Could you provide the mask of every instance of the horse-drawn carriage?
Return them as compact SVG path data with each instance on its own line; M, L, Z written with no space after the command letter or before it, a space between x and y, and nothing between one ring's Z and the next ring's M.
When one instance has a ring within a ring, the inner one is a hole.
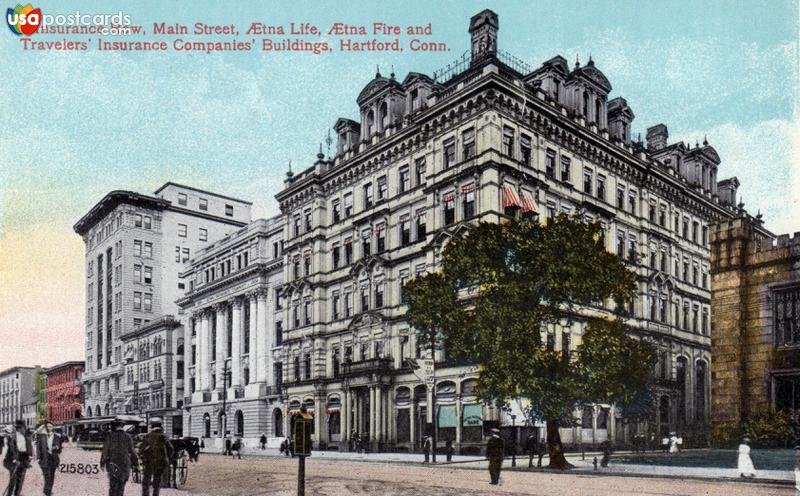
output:
M197 462L199 457L200 449L199 439L195 437L177 437L169 440L171 448L170 453L170 466L164 472L162 476L161 487L168 487L177 488L182 487L186 483L188 476L188 470L189 462ZM135 483L141 483L143 472L142 457L139 455L139 466L133 472L133 478ZM140 434L136 439L137 454L144 434Z

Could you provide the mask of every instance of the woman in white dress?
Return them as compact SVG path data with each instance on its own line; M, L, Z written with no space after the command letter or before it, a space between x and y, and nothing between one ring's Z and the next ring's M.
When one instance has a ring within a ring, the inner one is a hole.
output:
M751 449L749 445L751 440L748 438L744 438L738 448L738 461L737 465L738 471L741 477L753 478L755 475L755 470L750 454Z

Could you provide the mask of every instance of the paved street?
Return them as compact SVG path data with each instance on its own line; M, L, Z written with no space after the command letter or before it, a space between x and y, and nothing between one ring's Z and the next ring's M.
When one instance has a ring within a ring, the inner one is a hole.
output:
M307 462L307 493L317 496L361 494L439 496L475 496L487 494L624 496L629 495L721 495L728 496L773 495L796 495L793 487L734 481L705 481L657 478L602 476L575 473L567 474L504 472L501 486L493 487L488 484L488 475L484 469L472 469L459 465L431 467L413 464L335 460L326 460L312 457ZM190 465L189 483L184 491L162 490L164 496L192 495L201 496L269 495L295 495L297 460L272 457L249 457L239 460L213 455L202 455L199 463ZM54 493L59 496L107 495L107 484L104 474L92 475L57 473ZM99 462L99 452L66 448L61 463L92 464ZM42 477L37 465L28 472L24 495L41 495ZM137 484L129 483L125 495L139 495L142 488ZM4 488L8 480L7 472L1 471L0 482Z

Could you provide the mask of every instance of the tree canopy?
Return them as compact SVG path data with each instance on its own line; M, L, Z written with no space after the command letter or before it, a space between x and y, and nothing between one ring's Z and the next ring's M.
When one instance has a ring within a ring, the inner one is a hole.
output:
M452 239L443 251L441 271L413 279L406 286L409 322L422 333L422 340L443 339L448 354L479 364L478 390L485 399L499 403L522 397L531 401L530 412L547 420L551 467L569 467L563 458L557 426L572 424L574 408L582 403L602 403L633 404L641 398L650 381L655 355L652 345L632 336L616 315L624 314L635 290L635 276L616 255L609 252L603 247L601 225L561 215L543 225L535 222L515 220L501 224L480 223L464 237ZM558 350L548 330L553 323L572 328L577 321L584 324L582 333L571 332Z

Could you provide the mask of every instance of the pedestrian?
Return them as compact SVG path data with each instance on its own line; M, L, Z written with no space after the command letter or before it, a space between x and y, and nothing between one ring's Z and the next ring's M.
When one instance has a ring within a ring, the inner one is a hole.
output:
M142 496L149 496L150 485L153 489L153 496L159 496L161 484L164 473L168 468L170 464L172 448L170 443L167 439L163 432L162 422L161 418L155 417L150 419L150 431L146 434L142 440L139 451L142 461L143 474L142 481Z
M425 436L423 441L423 445L422 447L424 455L424 463L429 463L432 444L432 440L430 436Z
M750 454L751 450L750 445L750 439L745 436L738 448L738 455L737 468L741 478L755 478L755 469Z
M14 430L9 431L8 444L3 464L10 474L9 481L5 494L9 496L19 496L21 493L27 470L30 466L30 462L33 452L33 448L31 440L23 421L20 419L15 422Z
M601 461L601 467L607 468L610 460L611 452L611 443L607 440L602 443L603 455Z
M45 430L39 433L36 438L37 459L43 474L44 482L44 496L51 496L54 480L55 473L60 463L60 454L62 450L62 436L58 433L54 432L54 426L50 421L45 421Z
M533 461L534 455L537 449L537 440L535 435L532 433L526 437L524 448L528 452L529 458L529 463L528 467L533 469Z
M454 449L452 444L452 440L447 439L445 447L446 462L451 462L452 460L452 456L454 452Z
M266 436L263 432L260 438L260 446L261 450L265 450L267 441L267 437Z
M679 452L679 445L680 443L676 433L672 432L669 439L669 453L671 454L675 454Z
M233 456L233 452L235 451L236 453L237 459L241 459L242 440L240 438L236 437L233 441L231 445L231 456Z
M224 444L225 449L224 454L228 456L232 456L231 447L231 440L226 434Z
M498 486L505 449L505 444L503 440L500 436L500 430L494 427L491 431L491 436L487 442L486 455L489 461L490 484Z
M122 421L116 419L111 423L112 429L105 440L100 461L100 468L106 470L109 480L109 496L124 496L125 486L131 474L131 468L138 466L138 458L134 448L133 438L123 430L124 425Z

